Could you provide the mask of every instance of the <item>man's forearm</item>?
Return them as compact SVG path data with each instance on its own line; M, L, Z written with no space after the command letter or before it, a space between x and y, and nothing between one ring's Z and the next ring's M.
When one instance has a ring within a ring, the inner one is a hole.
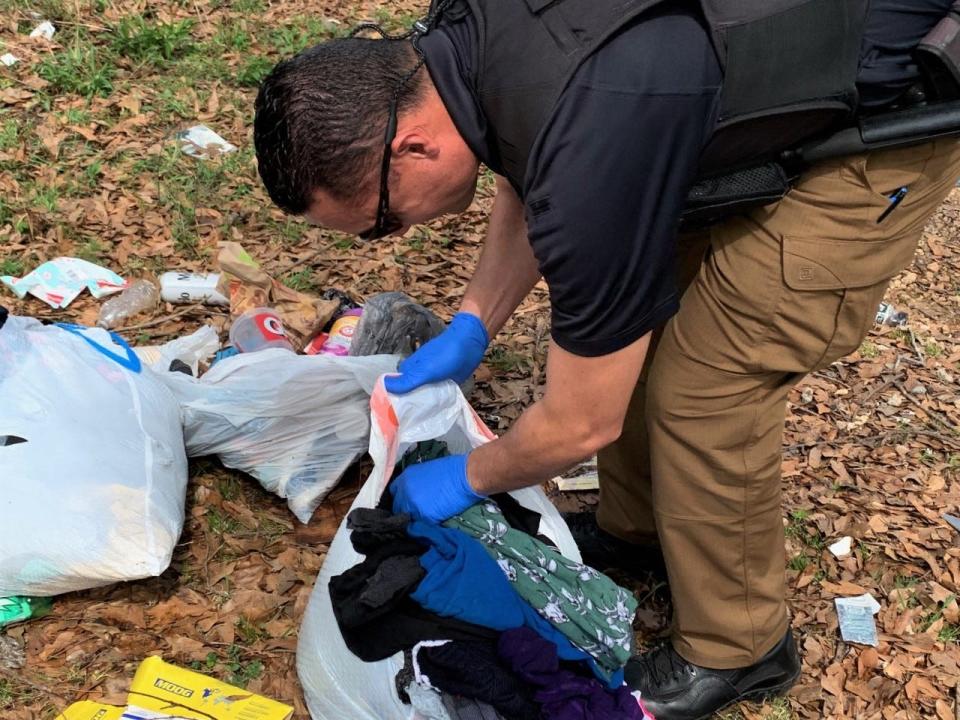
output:
M551 417L540 402L528 408L504 436L473 451L468 459L468 475L471 486L478 492L485 495L509 491L538 484L566 471L577 463L593 455L596 450L614 439L604 441L587 433L580 434L561 423L563 418Z
M644 360L649 340L649 334L624 349L607 356L592 358L575 357L551 343L547 371L547 386L544 398L528 408L504 437L477 448L470 454L467 467L468 481L476 492L487 495L537 484L553 477L592 455L619 437L626 412Z
M527 238L527 233L522 202L507 182L498 177L498 190L491 213L487 235L478 265L464 296L460 310L477 315L484 324L491 338L495 336L516 308L540 278L537 263Z

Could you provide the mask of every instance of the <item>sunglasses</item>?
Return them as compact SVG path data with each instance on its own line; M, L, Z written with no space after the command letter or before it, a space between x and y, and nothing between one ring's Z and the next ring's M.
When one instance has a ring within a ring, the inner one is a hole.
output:
M390 235L403 227L403 222L389 210L389 192L388 181L392 154L391 147L397 131L397 99L395 98L390 104L387 127L385 134L384 149L381 166L380 189L375 225L370 229L357 235L363 240L376 240Z

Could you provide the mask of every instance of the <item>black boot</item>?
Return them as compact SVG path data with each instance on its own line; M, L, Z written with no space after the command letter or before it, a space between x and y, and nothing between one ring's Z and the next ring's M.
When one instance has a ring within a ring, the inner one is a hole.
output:
M800 676L801 664L792 633L789 629L780 642L758 662L746 668L726 670L707 669L688 662L677 654L670 643L629 661L625 670L626 683L633 689L640 691L643 703L656 720L705 720L731 704L744 700L761 700L768 697L783 694L791 688Z
M563 513L563 518L567 524L580 550L585 564L601 571L613 569L623 570L632 575L646 579L652 576L654 580L666 582L666 570L664 558L660 546L654 543L644 544L633 544L620 539L601 529L598 525L594 512L578 512L574 513Z

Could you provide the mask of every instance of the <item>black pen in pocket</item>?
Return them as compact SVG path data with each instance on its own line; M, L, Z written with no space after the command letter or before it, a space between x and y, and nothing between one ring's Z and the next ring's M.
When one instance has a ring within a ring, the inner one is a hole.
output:
M903 200L908 191L908 187L904 186L897 190L889 196L890 204L879 217L876 222L879 223L889 216Z

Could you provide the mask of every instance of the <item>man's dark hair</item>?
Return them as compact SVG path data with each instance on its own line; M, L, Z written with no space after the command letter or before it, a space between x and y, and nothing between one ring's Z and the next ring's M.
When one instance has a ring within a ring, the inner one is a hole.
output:
M349 201L378 182L374 170L379 166L390 104L403 77L416 65L417 57L409 41L346 38L332 40L310 48L276 66L261 85L255 105L254 138L260 175L272 200L287 213L301 215L308 210L313 192L321 188L340 200ZM398 114L415 105L422 95L423 74L418 72L403 88L398 101Z

